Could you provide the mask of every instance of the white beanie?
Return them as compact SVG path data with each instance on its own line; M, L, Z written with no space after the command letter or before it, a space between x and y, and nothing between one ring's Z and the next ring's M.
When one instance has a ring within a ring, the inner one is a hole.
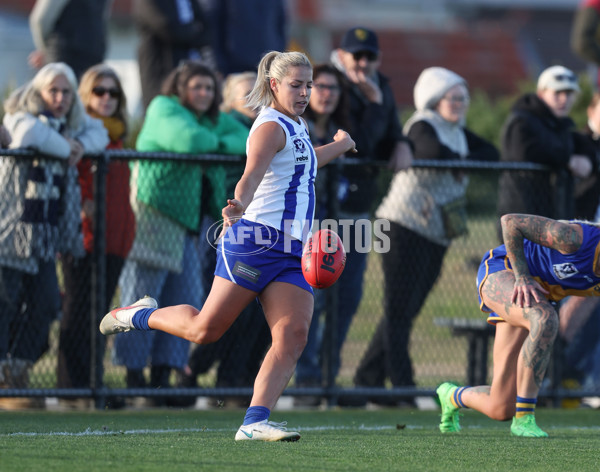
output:
M448 90L457 85L461 84L467 87L467 81L457 74L445 68L439 67L431 67L423 70L418 78L414 88L414 103L417 110L433 109L444 96Z

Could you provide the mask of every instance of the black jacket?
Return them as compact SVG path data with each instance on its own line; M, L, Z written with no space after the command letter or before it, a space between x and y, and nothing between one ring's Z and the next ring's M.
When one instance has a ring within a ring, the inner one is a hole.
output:
M395 145L399 141L408 141L403 134L393 93L387 78L378 73L379 84L383 95L383 101L381 105L367 101L356 85L351 84L349 91L349 101L351 129L350 133L356 144L357 153L349 156L377 160L388 160ZM371 210L376 196L376 184L375 179L377 172L374 167L346 166L342 173L342 185L346 191L341 202L341 209L348 212L359 213Z
M90 67L99 63L103 62L106 49L106 0L71 0L65 7L58 18L51 33L46 40L46 61L51 62L63 61L71 66L78 78Z
M411 127L408 134L414 148L414 156L415 160L460 160L461 156L440 142L439 138L433 126L425 121L417 121ZM467 142L469 153L466 157L467 160L482 161L499 161L499 153L495 146L491 143L477 135L468 129L464 128L463 129Z
M600 137L592 131L587 125L585 130L581 132L575 133L575 139L581 143L577 147L581 147L582 153L590 157L593 163L593 170L591 175L585 179L576 179L575 184L575 218L593 221L600 203Z
M204 13L198 1L194 0L190 1L193 19L189 22L184 23L179 19L176 0L134 0L133 14L139 33L138 58L144 107L146 108L151 100L160 93L162 83L168 74L177 67L182 60L194 58L200 58L200 50L210 45L210 35Z
M574 199L571 175L567 168L570 157L576 152L573 129L575 123L569 118L557 118L548 106L536 94L526 94L517 100L503 128L501 143L501 160L505 161L530 162L544 164L552 169L551 173L528 171L507 171L501 175L499 183L498 212L500 216L507 213L528 213L553 218L572 218Z

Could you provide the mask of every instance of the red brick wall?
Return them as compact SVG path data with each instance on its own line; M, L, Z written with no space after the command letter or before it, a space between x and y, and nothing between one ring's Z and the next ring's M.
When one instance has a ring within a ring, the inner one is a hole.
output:
M24 12L28 13L32 8L35 3L35 0L0 0L0 7L13 11L18 12Z
M0 8L22 13L29 14L35 3L35 0L0 0ZM131 10L131 6L132 0L113 0L112 10L112 14L121 15L128 14Z
M390 78L398 104L413 105L413 87L420 72L425 68L433 66L447 67L464 77L468 82L471 89L482 89L494 96L514 93L518 84L528 76L519 56L514 39L508 34L497 28L482 28L474 31L452 32L448 33L427 31L415 32L378 31L381 49L383 53L382 72Z

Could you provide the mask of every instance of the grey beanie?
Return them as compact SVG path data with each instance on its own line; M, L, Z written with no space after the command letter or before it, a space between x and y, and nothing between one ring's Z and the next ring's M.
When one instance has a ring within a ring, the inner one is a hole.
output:
M414 103L417 110L433 109L446 93L450 89L456 85L461 84L468 88L466 80L457 74L445 68L439 67L431 67L423 70L418 78L414 88Z

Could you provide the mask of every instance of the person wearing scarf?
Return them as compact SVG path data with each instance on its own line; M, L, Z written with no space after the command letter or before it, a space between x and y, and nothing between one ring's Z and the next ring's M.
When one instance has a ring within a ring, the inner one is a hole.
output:
M34 159L4 156L0 161L0 321L6 329L0 330L0 368L8 387L27 387L27 370L46 352L50 325L60 310L60 299L56 267L57 255L79 257L83 256L83 241L80 224L81 196L76 165L84 154L101 152L108 143L107 133L101 122L87 115L77 95L77 80L72 69L64 63L50 63L43 67L32 80L12 93L5 103L6 114L3 121L12 138L10 148L33 149L41 154ZM48 155L57 159L47 159Z
M89 337L80 334L89 332L92 288L92 270L94 246L95 189L94 178L95 159L85 157L77 165L81 190L81 216L85 253L84 257L63 256L63 269L65 290L59 336L57 382L58 388L84 388L90 386L91 352ZM105 214L106 218L105 247L106 273L104 303L108 308L114 295L122 268L135 238L135 218L129 202L129 183L130 173L128 162L124 160L110 159L106 176ZM122 149L127 130L126 111L126 99L119 78L114 70L107 65L99 64L88 69L82 77L79 89L79 95L87 113L102 122L110 140L106 149ZM87 406L81 402L60 399L65 407Z
M136 237L124 267L120 282L121 304L129 304L149 293L165 305L184 303L201 307L205 296L202 279L205 256L202 251L201 239L206 237L208 228L203 227L203 217L210 213L215 220L220 220L222 203L226 199L224 166L170 159L132 161L131 199L136 221ZM136 150L146 152L169 152L189 154L217 154L244 155L249 130L235 119L219 110L220 96L216 72L201 61L187 60L174 69L163 83L162 93L153 99L147 110L143 125L136 141ZM172 368L180 372L187 363L190 345L188 341L166 333L136 331L116 335L114 363L127 366L128 387L145 387L143 371L151 358L150 385L154 388L169 388ZM161 405L174 399L152 398L154 405Z
M464 173L450 170L412 167L395 174L388 191L376 212L377 217L389 220L390 251L382 255L385 285L384 292L384 314L353 379L358 386L382 387L388 377L393 386L414 386L413 370L409 352L409 342L412 325L441 271L443 260L453 238L463 234L466 228L465 197L468 179ZM493 145L465 128L465 118L469 103L469 95L466 80L452 71L439 67L430 67L421 72L414 89L415 112L404 125L404 133L413 143L415 160L453 161L466 159L479 160L498 160L499 154Z

